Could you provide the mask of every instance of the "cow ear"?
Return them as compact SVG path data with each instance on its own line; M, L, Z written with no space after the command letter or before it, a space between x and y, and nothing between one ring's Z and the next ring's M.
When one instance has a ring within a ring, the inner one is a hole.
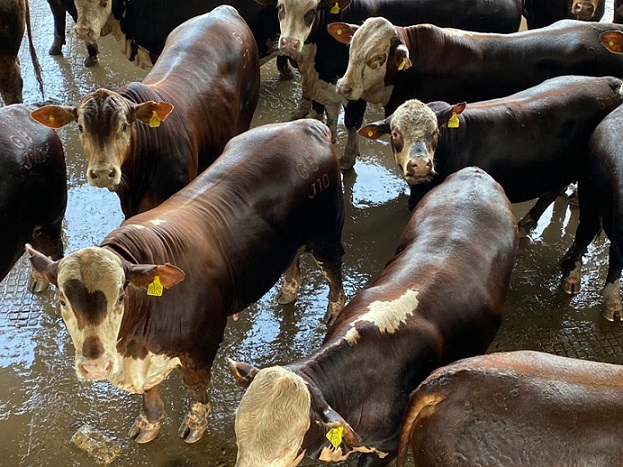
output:
M349 6L352 0L322 0L320 6L328 10L332 14L338 14Z
M340 43L345 44L349 44L353 36L359 27L359 26L352 24L340 22L335 22L328 24L327 29L330 35Z
M358 131L359 135L365 138L375 140L386 134L390 134L391 132L390 126L391 116L383 120L371 123L363 127Z
M442 126L447 124L452 118L456 118L456 115L462 113L466 106L465 102L453 105L440 101L435 101L427 104L436 114L438 123L438 127L442 127Z
M344 419L344 418L329 406L322 412L322 423L324 424L326 431L326 436L332 444L336 447L343 441L351 447L356 447L361 446L362 442L361 438Z
M600 41L603 46L609 51L616 54L623 54L623 32L617 30L615 31L605 31L600 34Z
M31 117L40 124L53 129L58 129L73 121L77 121L77 116L75 108L76 107L56 105L45 105L31 112Z
M182 270L168 263L161 265L149 265L141 264L137 265L124 261L123 265L127 281L140 288L147 289L155 282L156 277L158 277L158 281L162 287L169 288L184 280L185 274Z
M238 386L246 389L250 384L253 380L256 375L259 371L257 368L247 363L241 362L236 362L228 358L228 367Z
M409 52L406 46L402 43L397 46L394 52L394 57L396 69L399 71L403 71L410 68L413 65L409 57Z
M161 121L164 121L173 109L174 108L172 104L165 102L159 102L150 101L139 104L132 105L131 115L129 117L129 121L138 120L148 124L151 127L158 127Z
M30 243L25 245L25 250L29 257L32 266L34 270L46 277L50 282L57 286L57 274L59 261L54 261L31 247Z

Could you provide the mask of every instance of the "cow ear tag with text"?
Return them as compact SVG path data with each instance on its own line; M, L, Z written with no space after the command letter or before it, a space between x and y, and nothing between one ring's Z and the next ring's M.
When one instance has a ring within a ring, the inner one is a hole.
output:
M333 428L327 432L326 436L327 438L333 446L333 447L337 449L341 443L342 441L342 435L344 430L344 426L339 426L334 428Z
M157 274L154 278L153 282L148 285L147 291L147 295L154 296L162 296L163 292L163 287L160 281L160 279L158 275Z
M154 110L151 117L149 122L149 126L153 128L161 126L160 125L160 119L156 111Z
M458 128L459 126L459 122L458 115L454 112L453 112L451 117L448 122L447 127L450 128Z
M338 14L340 12L340 8L337 2L336 2L334 6L330 9L330 13L333 14Z

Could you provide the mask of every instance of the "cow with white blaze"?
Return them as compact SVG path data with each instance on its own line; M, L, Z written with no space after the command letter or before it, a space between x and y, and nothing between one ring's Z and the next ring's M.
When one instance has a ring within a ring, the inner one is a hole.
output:
M519 223L521 236L527 236L542 214L568 184L580 178L591 133L604 117L623 103L622 80L614 77L561 76L507 97L478 102L453 104L437 101L426 104L418 100L408 100L386 119L363 126L359 135L373 139L389 134L394 157L411 189L409 208L414 208L422 196L452 173L466 166L477 166L486 171L503 186L508 198L514 203L539 198L533 208Z
M411 391L437 367L467 356L484 353L499 328L518 241L514 218L502 188L485 172L476 168L466 168L453 176L426 196L414 212L400 239L395 255L370 287L359 292L344 309L318 349L310 355L287 365L258 369L246 363L229 361L230 369L238 384L247 388L236 412L235 428L238 448L236 467L297 466L305 456L327 462L341 461L356 453L361 453L358 466L386 466L395 458L402 416Z
M165 412L159 385L176 367L180 370L189 399L189 410L179 430L180 436L189 444L200 439L207 427L210 408L208 393L212 364L221 341L228 317L236 314L263 296L286 271L278 301L284 302L295 300L300 280L298 257L303 251L310 251L330 284L326 320L331 324L339 314L345 301L341 275L343 210L343 199L339 166L325 125L313 120L302 120L297 122L262 126L232 138L217 161L189 185L155 208L126 220L97 246L80 249L55 262L27 245L26 250L35 269L46 276L56 287L61 313L75 347L75 368L78 378L89 381L108 381L123 390L143 396L143 410L129 430L138 443L147 443L158 434Z
M141 82L132 82L115 91L101 89L88 93L74 106L48 105L33 112L33 118L45 126L58 128L73 122L77 123L80 141L88 161L86 176L90 184L117 192L126 218L154 207L185 186L216 159L229 139L249 128L259 97L259 61L257 47L248 26L233 7L221 6L204 15L198 16L182 24L169 35L165 49L154 67Z
M370 18L361 25L341 23L331 25L330 30L335 38L345 43L350 43L348 68L336 84L337 91L344 97L351 100L360 99L383 106L387 117L401 104L410 99L417 99L421 101L472 102L503 97L526 89L553 77L567 75L600 76L623 76L623 57L608 53L600 44L600 33L613 29L623 30L623 26L570 20L559 21L549 27L509 34L486 34L447 28L440 28L430 24L400 27L383 18ZM342 166L355 164L355 158L342 161Z

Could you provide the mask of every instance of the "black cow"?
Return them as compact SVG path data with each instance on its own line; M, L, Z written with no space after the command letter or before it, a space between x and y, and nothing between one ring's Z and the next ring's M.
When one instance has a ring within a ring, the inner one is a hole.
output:
M526 0L524 8L524 16L526 19L528 29L533 29L547 26L559 20L566 19L575 19L585 21L600 21L605 12L606 0Z
M0 281L5 277L22 254L24 243L29 242L46 255L56 260L63 256L63 245L61 240L62 224L67 202L67 191L65 159L62 144L56 132L41 126L30 118L30 113L36 107L19 104L0 107ZM43 276L32 274L30 288L34 292L41 292L47 288L48 282Z
M53 15L54 23L54 39L49 51L49 55L62 55L62 46L66 44L66 36L65 32L66 24L66 15L69 14L75 22L78 16L75 4L73 0L47 0ZM88 56L84 61L84 66L89 67L98 63L98 59L99 49L96 41L86 41Z
M538 84L549 78L562 75L623 76L623 56L615 56L601 46L600 33L614 29L623 30L623 26L600 23L590 23L573 20L563 20L545 28L511 34L485 34L441 28L431 25L418 25L404 28L397 26L383 18L371 18L360 27L341 23L331 26L334 36L351 43L349 65L345 74L337 83L337 90L350 100L362 98L370 102L384 105L386 117L394 112L399 105L409 99L417 99L426 102L441 100L448 102L472 102L506 96ZM342 162L342 166L355 163L355 159Z
M230 369L239 385L248 387L237 410L235 425L238 448L236 467L295 466L306 456L324 461L340 461L357 452L362 453L358 466L386 466L396 454L401 422L409 393L436 368L457 359L485 352L499 327L517 246L517 231L508 200L499 185L481 169L466 168L429 193L414 212L402 235L395 255L372 285L357 294L343 310L318 350L295 363L258 370L246 363L229 362Z
M390 134L393 152L405 178L411 187L409 207L413 208L424 194L450 174L464 167L475 165L487 171L503 186L511 202L522 202L541 196L537 203L520 223L520 233L526 236L535 225L541 214L567 184L580 178L585 154L590 134L605 116L623 102L622 80L612 77L562 76L548 80L538 85L505 98L466 104L453 105L438 101L427 104L414 100L406 101L389 118L361 128L360 135L375 139L384 134Z
M327 122L335 139L337 134L337 121L342 104L347 101L336 93L334 84L345 72L348 61L348 50L346 46L334 41L327 31L327 25L334 21L344 21L358 23L371 16L383 16L399 24L433 23L441 26L458 27L469 30L506 33L519 30L523 0L498 0L494 2L476 2L472 0L455 0L451 1L427 0L261 0L268 4L277 4L281 31L279 50L296 60L301 74L303 96L326 107ZM346 105L344 121L348 134L348 139L343 158L347 160L354 159L359 152L359 142L355 131L361 126L366 106L365 102L359 100ZM321 108L316 105L315 110L318 117Z

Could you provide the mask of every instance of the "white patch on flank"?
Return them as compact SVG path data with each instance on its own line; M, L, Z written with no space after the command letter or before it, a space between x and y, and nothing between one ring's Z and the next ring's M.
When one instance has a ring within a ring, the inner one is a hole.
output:
M179 358L177 357L170 358L165 355L158 355L150 353L143 359L127 358L123 358L118 372L109 377L110 383L130 393L137 394L141 394L161 383L173 370L181 365Z
M391 334L395 332L401 323L405 323L408 318L418 306L418 290L407 290L402 296L395 300L391 301L377 301L370 303L366 313L351 323L351 328L343 338L352 345L356 344L359 338L359 333L355 327L358 322L368 322L374 324L378 328L381 333Z
M160 226L158 225L166 224L167 221L162 219L153 219L149 221L149 222L155 226Z

